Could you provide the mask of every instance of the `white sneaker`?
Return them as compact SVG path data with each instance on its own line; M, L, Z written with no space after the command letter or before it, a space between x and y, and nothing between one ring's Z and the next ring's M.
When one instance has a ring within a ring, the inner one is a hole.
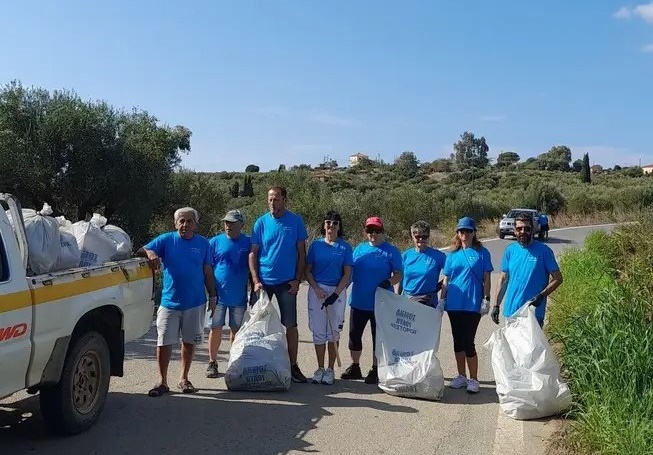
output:
M467 382L467 386L466 391L469 393L479 393L480 389L480 385L478 381L474 379L470 378Z
M465 387L468 383L468 381L466 377L461 375L458 375L450 382L449 387L455 389L459 389Z
M318 368L315 372L312 378L312 382L315 384L320 384L322 383L325 372L326 371L322 368Z
M334 383L335 379L335 374L334 370L330 368L325 368L324 373L322 380L322 384L331 385Z

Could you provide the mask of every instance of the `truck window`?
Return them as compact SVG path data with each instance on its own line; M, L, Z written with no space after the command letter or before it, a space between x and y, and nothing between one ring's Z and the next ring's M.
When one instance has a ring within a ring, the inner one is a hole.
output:
M0 232L0 282L8 281L10 277L8 263L8 259L6 254L6 250L4 240Z

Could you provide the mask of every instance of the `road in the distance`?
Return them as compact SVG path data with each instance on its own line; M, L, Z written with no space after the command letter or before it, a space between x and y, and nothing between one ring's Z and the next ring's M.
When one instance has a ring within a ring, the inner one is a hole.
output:
M496 444L533 455L539 450L524 444L524 434L536 430L537 422L518 423L515 431L502 432L496 442L499 411L488 351L481 346L496 327L487 316L481 322L477 337L477 349L479 353L481 393L470 395L461 390L446 389L442 402L430 402L389 396L376 387L357 381L338 381L333 385L293 384L290 391L282 393L239 393L227 391L223 379L205 379L204 374L207 358L206 344L200 349L191 372L191 380L201 390L195 395L172 394L154 399L145 394L156 380L154 355L155 333L154 328L142 339L128 345L124 378L112 378L111 391L99 422L89 431L76 437L56 438L49 435L38 412L38 399L22 393L0 402L0 446L5 454L25 454L34 451L40 455L110 455L182 454L186 455L231 453L240 454L279 454L308 452L334 454L414 453L419 454L499 454ZM299 363L305 374L310 377L316 366L311 336L307 326L306 287L302 285L299 308L300 348ZM556 254L567 248L581 246L587 233L597 229L608 230L610 226L551 231L549 245ZM447 382L455 373L450 326L445 317L439 356ZM498 271L504 247L514 241L514 239L484 241L491 253L494 267ZM371 341L368 328L364 338L363 372L369 369ZM225 339L220 352L220 372L224 372L229 345ZM171 385L179 373L178 351L171 366ZM341 354L344 369L349 363L345 332Z

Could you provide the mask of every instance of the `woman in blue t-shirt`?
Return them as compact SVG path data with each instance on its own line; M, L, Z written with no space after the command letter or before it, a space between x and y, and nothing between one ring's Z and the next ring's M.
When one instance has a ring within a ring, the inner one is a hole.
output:
M333 384L335 379L334 367L340 331L343 327L346 296L346 289L350 283L353 260L352 255L352 248L343 238L343 228L341 216L337 212L331 211L326 214L321 230L322 237L313 241L309 247L306 262L305 276L310 286L308 293L308 305L309 327L313 335L318 365L312 379L313 383ZM324 369L326 345L328 344L329 357L328 362L328 368Z
M453 240L452 251L447 257L444 270L445 278L440 300L445 302L444 308L448 313L451 325L458 374L448 386L455 389L466 387L468 393L478 393L480 389L477 376L478 372L478 359L474 342L476 333L481 316L489 311L489 301L491 281L489 276L493 270L490 253L477 238L475 221L469 217L459 219L456 235ZM466 375L465 362L469 370L469 380Z
M367 241L360 243L353 252L352 287L349 303L350 307L349 328L349 346L352 363L341 375L341 379L362 379L362 374L360 366L360 359L362 352L362 336L369 321L371 327L373 348L373 365L365 379L365 384L378 384L378 375L375 351L376 342L375 297L377 286L390 291L402 280L402 261L400 251L385 238L383 220L379 217L369 217L365 223L365 234Z
M411 226L410 232L415 246L402 253L403 271L403 277L400 288L404 295L413 300L426 305L436 307L438 304L439 276L445 264L446 256L443 252L429 246L430 226L426 221L418 221Z

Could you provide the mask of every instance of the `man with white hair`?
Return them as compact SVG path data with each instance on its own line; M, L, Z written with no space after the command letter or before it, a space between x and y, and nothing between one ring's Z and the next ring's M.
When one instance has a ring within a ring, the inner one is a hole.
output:
M209 296L208 304L212 317L217 301L209 242L206 238L196 233L199 216L196 210L190 207L185 207L177 210L174 215L175 231L162 234L143 247L142 252L148 259L151 267L156 271L163 265L163 286L161 300L156 319L157 331L157 359L161 381L149 391L148 396L157 397L169 392L167 374L173 346L177 344L181 334L182 342L181 359L182 369L178 388L185 393L195 393L196 389L188 378L195 346L202 342L206 299L205 287Z

